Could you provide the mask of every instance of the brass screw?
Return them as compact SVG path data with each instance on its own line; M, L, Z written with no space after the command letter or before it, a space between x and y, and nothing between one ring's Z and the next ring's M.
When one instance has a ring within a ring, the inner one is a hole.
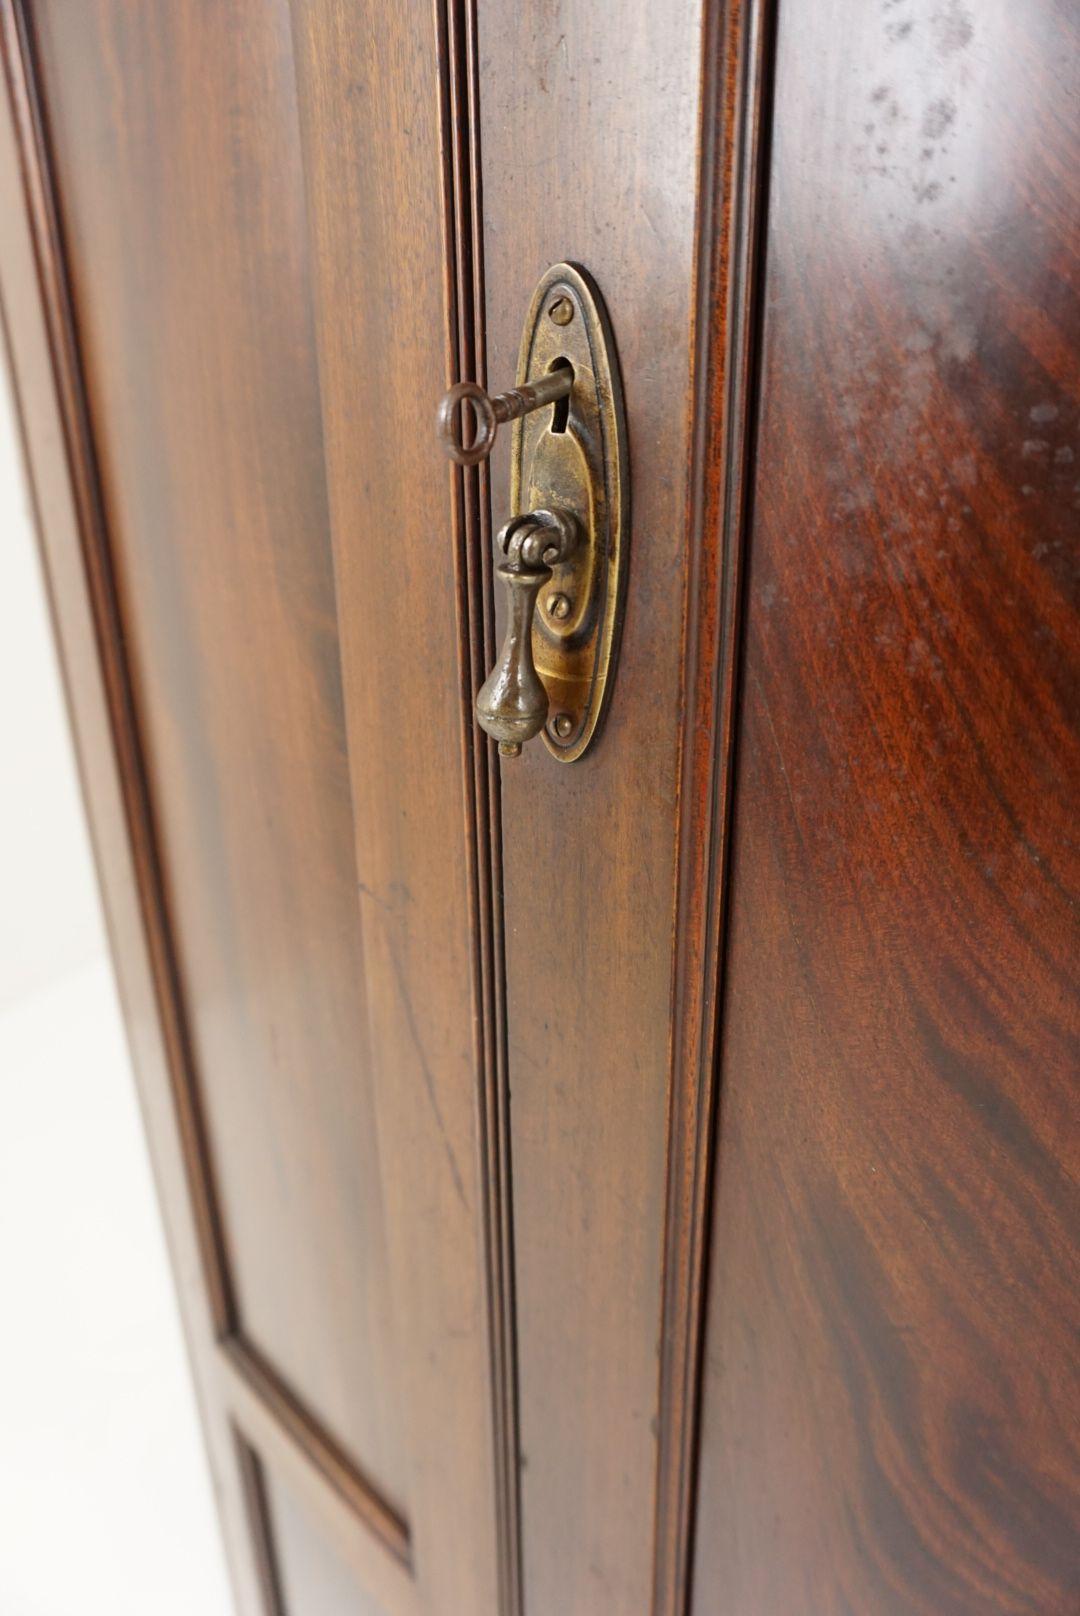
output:
M556 593L549 597L546 603L549 616L559 621L565 620L569 616L571 609L571 601L565 593Z
M566 296L559 296L551 305L548 310L549 318L559 326L566 326L571 322L574 316L574 307L570 298Z
M564 712L556 715L552 724L553 731L558 738L564 740L570 736L574 728L574 721L571 715Z

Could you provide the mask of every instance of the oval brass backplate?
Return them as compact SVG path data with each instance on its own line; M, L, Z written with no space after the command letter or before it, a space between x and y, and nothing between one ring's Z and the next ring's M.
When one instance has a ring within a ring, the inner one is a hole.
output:
M571 510L580 524L581 539L567 563L557 566L538 603L532 637L535 665L551 702L544 736L549 751L563 763L581 758L595 736L611 692L624 602L629 528L627 447L620 374L610 323L597 287L583 270L563 262L550 268L537 285L525 323L516 380L519 387L569 364L575 379L569 397L514 422L511 469L511 510L516 513L549 508Z

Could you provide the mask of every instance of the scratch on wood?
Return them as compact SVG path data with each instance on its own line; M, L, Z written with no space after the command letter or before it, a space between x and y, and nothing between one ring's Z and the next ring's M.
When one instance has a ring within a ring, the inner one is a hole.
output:
M459 1199L466 1212L470 1211L463 1178L446 1127L437 1095L434 1080L417 1027L407 982L390 930L387 926L384 930L388 951L398 986L410 1037L418 1057L431 1107L443 1142L454 1186Z

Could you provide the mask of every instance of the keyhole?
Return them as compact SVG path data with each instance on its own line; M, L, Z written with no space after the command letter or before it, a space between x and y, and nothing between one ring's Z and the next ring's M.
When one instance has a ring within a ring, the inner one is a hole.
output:
M571 395L568 393L553 403L550 431L554 434L562 434L566 432L568 423ZM569 370L573 377L573 366L567 358L561 356L552 361L549 367L549 372L554 372L560 370Z

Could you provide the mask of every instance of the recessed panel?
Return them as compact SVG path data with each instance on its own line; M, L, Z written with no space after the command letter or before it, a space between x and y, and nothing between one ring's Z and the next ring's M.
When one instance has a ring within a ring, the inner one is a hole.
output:
M106 517L193 1070L203 1108L239 1330L395 1509L406 1510L408 1489L399 1428L395 1337L386 1267L380 1172L369 1085L365 983L307 257L305 205L288 4L254 0L222 6L47 0L32 10Z

